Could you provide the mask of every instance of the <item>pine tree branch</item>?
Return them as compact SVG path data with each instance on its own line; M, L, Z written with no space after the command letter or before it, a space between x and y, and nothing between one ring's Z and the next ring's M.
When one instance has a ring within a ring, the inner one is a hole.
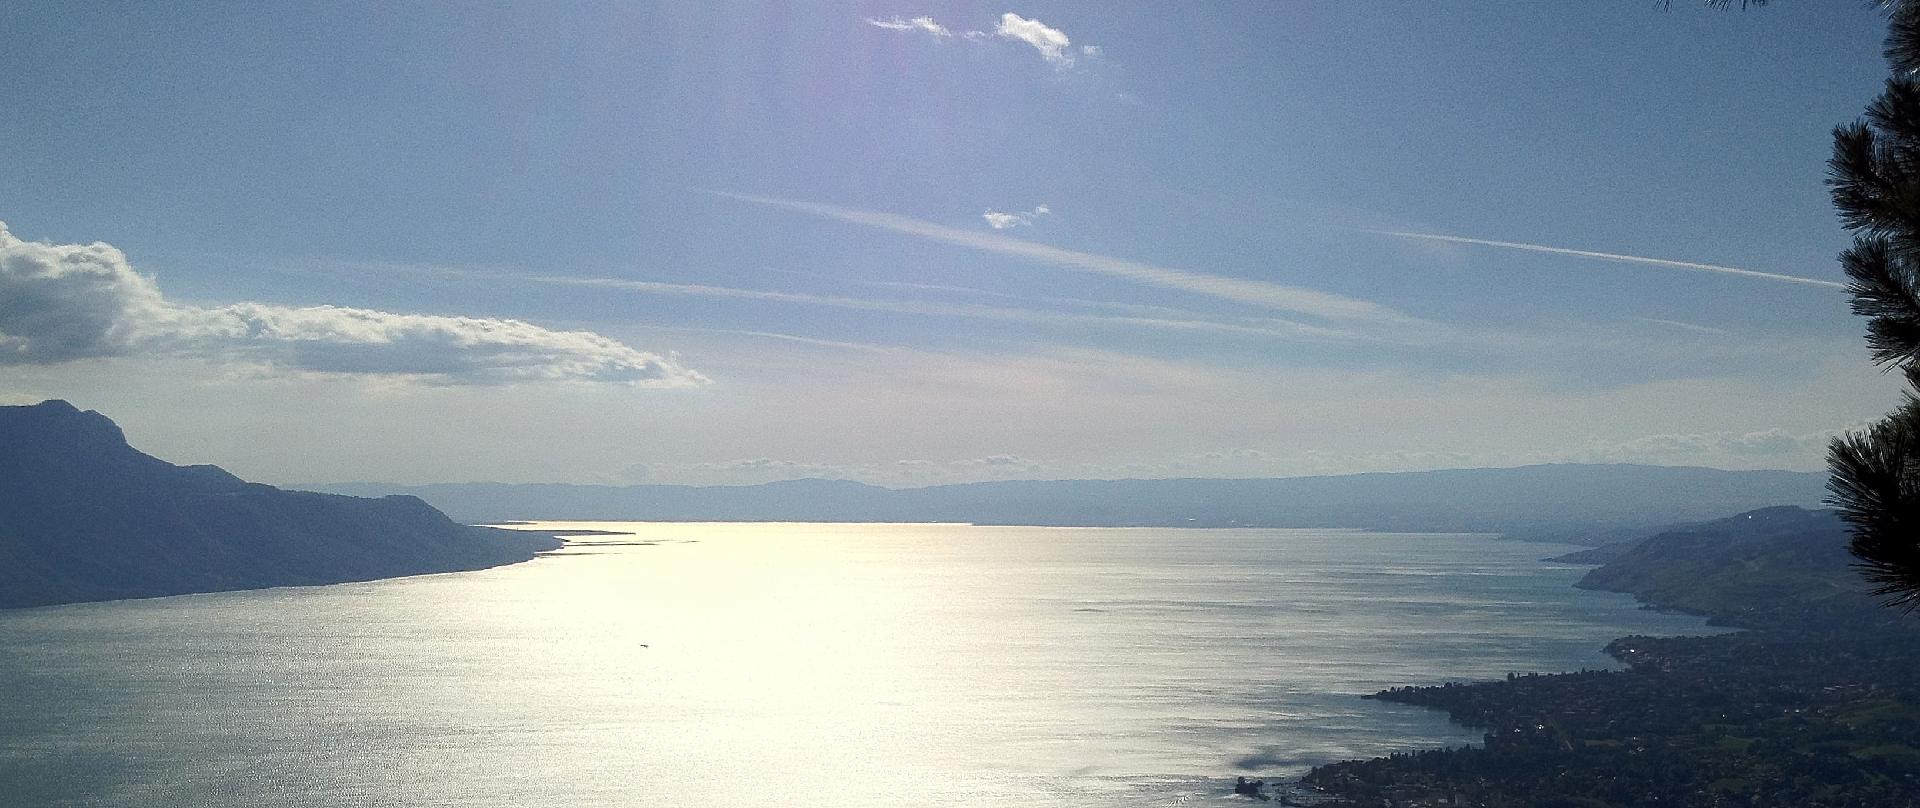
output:
M1892 12L1884 53L1885 57L1896 73L1913 74L1920 71L1920 4L1912 3L1891 4Z
M1920 607L1920 546L1913 531L1920 523L1920 486L1916 486L1915 474L1920 448L1920 402L1910 396L1905 404L1884 420L1863 431L1850 433L1833 441L1829 448L1829 501L1854 531L1850 547L1864 574L1887 604L1910 612Z
M1851 307L1854 314L1868 318L1867 339L1873 361L1883 365L1905 365L1920 360L1920 288L1910 261L1895 252L1887 239L1879 237L1863 237L1841 255L1842 267L1850 279Z

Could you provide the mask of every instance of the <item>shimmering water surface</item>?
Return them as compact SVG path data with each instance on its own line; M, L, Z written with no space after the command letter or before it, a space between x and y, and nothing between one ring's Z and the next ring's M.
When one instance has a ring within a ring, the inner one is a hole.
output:
M1571 589L1581 569L1538 562L1560 548L1470 536L1279 530L1078 529L933 525L801 525L548 523L543 527L612 530L632 535L582 537L565 551L503 569L338 586L257 591L0 612L0 802L10 805L207 806L869 806L1226 805L1233 775L1295 775L1313 763L1477 739L1435 713L1356 698L1386 686L1610 665L1599 647L1621 634L1699 632L1698 620L1637 610L1627 597Z

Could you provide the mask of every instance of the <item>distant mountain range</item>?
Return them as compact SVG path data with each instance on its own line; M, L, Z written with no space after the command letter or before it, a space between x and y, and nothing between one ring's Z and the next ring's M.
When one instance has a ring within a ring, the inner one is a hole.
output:
M1559 465L1302 478L1020 481L889 489L846 481L812 480L721 487L458 484L413 487L368 483L325 486L331 493L291 491L244 481L214 466L175 466L133 449L111 419L57 400L32 406L0 409L0 608L277 586L321 584L490 567L524 560L559 543L551 537L463 526L435 506L466 522L548 519L666 521L836 521L1121 526L1352 528L1420 532L1481 532L1600 545L1679 523L1698 523L1771 505L1816 505L1823 496L1824 474L1619 465ZM1664 558L1643 568L1651 578L1590 579L1590 585L1631 590L1662 586L1684 595L1688 582L1670 577L1686 564ZM1658 538L1606 547L1596 562L1652 553L1682 539ZM1745 516L1743 531L1767 514L1805 513L1792 508ZM1830 516L1820 516L1822 536L1835 530Z
M375 483L319 485L318 489L364 496L398 494L417 496L459 519L476 522L535 520L960 522L1021 525L1349 528L1389 531L1502 533L1521 538L1600 544L1644 534L1648 529L1715 518L1772 505L1817 506L1824 494L1825 474L1628 465L1541 465L1524 467L1267 479L1175 479L988 482L892 490L851 481L799 480L748 486L699 487L667 485L611 486L483 483L410 486Z
M214 466L175 466L133 449L111 419L60 400L0 409L0 604L1 608L291 585L311 585L490 567L525 560L560 543L547 536L462 526L417 498L403 496L367 499L331 494L288 491L242 480Z

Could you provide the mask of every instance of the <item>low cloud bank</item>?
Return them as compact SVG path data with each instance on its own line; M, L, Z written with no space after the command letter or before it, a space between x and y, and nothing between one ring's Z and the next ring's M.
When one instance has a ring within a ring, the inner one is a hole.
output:
M293 307L248 302L207 308L168 302L152 279L135 271L123 252L107 244L65 245L20 240L0 221L0 365L47 365L94 358L169 355L245 361L293 371L408 376L449 384L492 384L533 381L599 381L655 386L685 386L705 383L706 379L668 356L639 351L611 338L585 331L555 331L518 320L403 313L333 306Z

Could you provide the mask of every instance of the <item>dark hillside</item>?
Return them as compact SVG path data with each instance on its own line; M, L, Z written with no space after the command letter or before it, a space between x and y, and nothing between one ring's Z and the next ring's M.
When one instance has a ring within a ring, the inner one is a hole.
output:
M522 561L558 543L547 537L460 526L416 497L397 496L374 499L292 491L246 482L214 466L175 466L131 448L118 426L100 413L79 410L62 401L0 409L0 608L290 585L319 584L481 568Z
M1689 610L1748 630L1708 637L1625 637L1606 648L1627 670L1512 676L1507 681L1394 688L1372 698L1444 709L1458 722L1487 729L1479 747L1422 751L1318 767L1305 781L1338 796L1335 805L1618 806L1815 806L1920 805L1920 619L1878 606L1853 568L1845 531L1831 512L1769 507L1607 548L1610 560L1587 575L1581 586L1631 593L1652 607Z
M1586 575L1578 584L1583 588L1631 593L1643 602L1666 608L1707 615L1722 625L1771 629L1861 621L1888 622L1895 616L1865 595L1866 584L1853 568L1845 525L1830 511L1811 511L1796 507L1776 507L1749 512L1726 519L1669 530L1622 549L1616 557Z

